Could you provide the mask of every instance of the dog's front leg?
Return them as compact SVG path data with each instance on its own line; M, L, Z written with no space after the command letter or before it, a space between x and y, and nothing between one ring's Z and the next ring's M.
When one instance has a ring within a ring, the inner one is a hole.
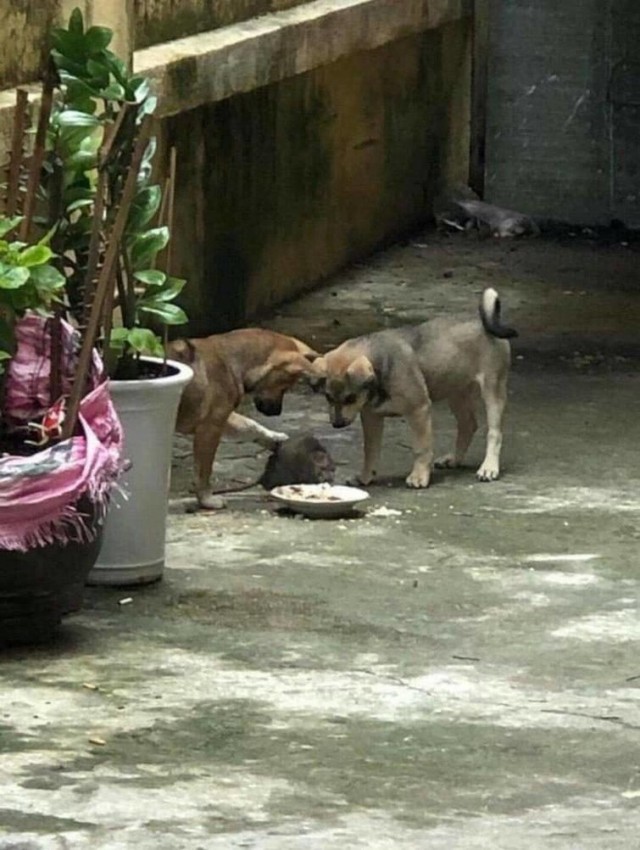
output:
M384 418L365 407L361 412L361 420L363 432L364 448L364 457L363 468L355 480L364 485L370 484L376 474L381 452L384 426Z
M223 435L245 440L251 440L267 448L272 449L279 443L286 441L289 438L287 434L270 430L254 420L250 418L234 412L229 417L225 426Z
M425 488L429 485L433 455L431 412L429 402L409 413L406 417L410 430L412 447L414 455L414 464L411 472L406 480L407 486L415 488Z
M222 498L213 494L210 481L214 460L224 429L224 423L214 423L208 422L199 426L194 433L194 441L193 445L196 477L196 494L199 506L203 508L213 510L224 508L226 504Z

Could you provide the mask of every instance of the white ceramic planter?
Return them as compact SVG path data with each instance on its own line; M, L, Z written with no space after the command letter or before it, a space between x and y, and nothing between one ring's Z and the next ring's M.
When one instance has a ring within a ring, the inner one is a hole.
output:
M182 391L193 375L191 368L175 361L168 361L171 373L165 377L130 381L112 381L110 385L112 398L124 430L124 456L132 465L123 477L122 486L127 498L116 496L106 519L101 553L88 579L89 584L124 586L149 583L162 577L165 559L165 538L171 463L171 448L177 411ZM144 358L151 361L162 362L156 358Z

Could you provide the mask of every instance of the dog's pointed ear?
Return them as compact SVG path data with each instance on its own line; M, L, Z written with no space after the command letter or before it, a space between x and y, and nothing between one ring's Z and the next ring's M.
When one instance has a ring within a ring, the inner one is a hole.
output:
M311 363L312 368L310 373L307 377L306 381L313 391L315 393L321 392L325 388L327 377L327 367L325 358L317 354Z
M167 350L169 357L185 364L191 365L195 362L197 355L196 349L191 340L184 338L177 339L169 343Z
M273 365L283 371L288 375L293 377L298 376L311 376L313 373L312 359L311 361L308 354L301 354L298 352L283 352L278 359L277 365Z
M348 377L359 385L364 387L373 385L376 381L375 371L371 362L365 355L361 355L350 363L346 371Z
M245 379L245 387L255 387L268 376L271 372L276 371L283 375L293 378L312 375L313 366L306 356L296 351L279 351L273 353L266 363L250 371Z
M273 367L269 362L249 370L244 377L244 391L250 394L258 385L271 371Z

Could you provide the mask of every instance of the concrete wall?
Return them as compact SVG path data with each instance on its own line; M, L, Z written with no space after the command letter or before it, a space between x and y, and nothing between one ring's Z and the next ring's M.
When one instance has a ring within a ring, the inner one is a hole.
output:
M300 76L165 120L163 127L164 144L178 147L177 230L181 237L174 247L174 272L190 279L186 304L196 335L226 328L301 291L337 269L425 220L437 183L442 177L465 181L468 167L469 29L467 20L395 42L374 51L363 52Z
M4 0L0 5L0 89L32 80L38 76L46 50L46 39L42 36L58 20L59 10L59 0L39 0L35 3L30 0Z
M640 4L635 0L524 0L492 0L486 152L486 191L488 200L535 215L580 224L607 224L615 217L634 227L640 227L640 45Z
M100 25L112 28L114 32L112 47L122 57L130 55L134 22L132 0L0 0L0 90L34 81L40 78L49 47L47 35L51 28L66 23L72 10L78 6L83 13L86 25Z
M346 264L425 221L440 181L464 181L468 178L471 35L471 0L267 0L215 2L205 2L209 23L216 26L236 16L278 7L278 12L136 51L132 61L137 72L146 75L159 96L158 117L161 160L174 144L179 152L172 271L189 279L184 303L192 318L191 331L200 334L229 327L306 289ZM110 25L117 30L116 48L126 57L133 43L132 14L163 17L171 3L165 0L113 0L83 0L87 23ZM15 93L0 90L0 163L9 141ZM78 0L58 0L58 17L65 19ZM185 0L181 8L191 8L196 21L199 0Z
M134 0L135 30L135 46L139 49L174 39L215 29L269 13L284 10L305 3L307 0Z

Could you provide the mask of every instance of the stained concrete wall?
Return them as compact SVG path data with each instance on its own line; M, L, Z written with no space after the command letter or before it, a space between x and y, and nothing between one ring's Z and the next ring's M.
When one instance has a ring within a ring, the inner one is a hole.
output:
M33 80L38 77L47 48L45 33L59 20L59 0L39 0L35 2L29 0L4 0L0 5L0 89Z
M115 32L111 47L122 57L128 57L131 51L133 31L133 0L0 0L0 90L40 79L49 48L48 33L52 27L65 24L74 8L79 7L83 13L86 25L99 25L109 27Z
M185 307L192 318L191 329L195 335L227 328L311 286L326 275L422 222L429 212L436 186L441 179L466 180L468 166L469 18L337 62L281 82L167 119L163 125L164 146L176 145L178 156L174 272L190 279Z
M134 0L135 30L135 46L139 49L174 39L215 29L269 13L284 10L305 3L307 0Z
M172 271L188 279L185 299L193 333L205 333L231 326L302 291L343 266L425 221L439 182L468 179L471 35L471 1L467 0L316 0L294 4L289 0L253 4L211 3L219 14L282 7L275 13L136 51L132 61L137 72L147 76L159 97L158 109L161 162L175 144L178 160ZM131 23L134 0L83 0L88 23L101 23L117 29L116 48L126 57L133 42ZM0 163L10 136L15 93L0 90ZM64 19L78 0L60 0L59 12ZM152 0L139 0L138 13L143 2L152 11Z

